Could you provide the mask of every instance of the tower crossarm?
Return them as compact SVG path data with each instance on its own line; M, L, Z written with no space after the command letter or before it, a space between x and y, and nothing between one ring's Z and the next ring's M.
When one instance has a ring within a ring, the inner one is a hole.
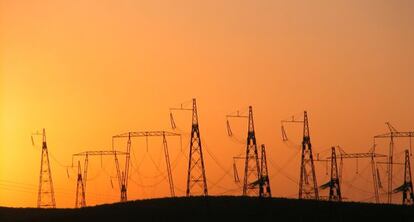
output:
M128 155L128 153L127 152L111 150L95 150L93 151L86 151L78 153L72 155L72 165L73 167L73 162L76 157L80 157L85 156L83 157L90 156L108 156Z
M76 156L87 156L85 155L93 156L110 155L127 155L127 153L126 152L110 150L99 150L95 151L86 151L74 154L73 153L74 158Z
M375 153L342 153L338 155L337 156L337 157L345 159L346 158L373 158L371 157L377 158L382 157L386 157L386 155ZM326 158L329 159L331 159L331 157Z
M151 137L170 136L181 136L181 134L173 132L163 131L141 131L137 132L130 132L117 135L113 136L113 138L128 138L129 136L134 137Z
M414 136L414 131L408 131L406 132L392 132L381 134L374 136L374 138L382 138L399 137L409 137L413 138Z
M236 112L232 114L226 115L227 124L227 128L228 136L233 136L233 135L230 124L229 119L236 118L249 118L249 116L247 115L242 115L238 109Z
M294 114L293 116L290 117L292 118L281 120L281 127L282 139L283 141L287 141L289 140L287 136L286 130L285 129L285 125L288 124L293 124L291 123L295 124L299 123L303 124L304 122L304 120L300 120L296 119L295 118Z

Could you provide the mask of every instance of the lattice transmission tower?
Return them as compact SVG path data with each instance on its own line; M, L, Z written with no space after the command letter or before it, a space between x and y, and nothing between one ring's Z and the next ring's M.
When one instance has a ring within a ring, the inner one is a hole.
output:
M387 171L388 179L387 186L388 184L387 191L387 203L392 203L393 199L393 173L394 157L395 143L397 139L404 138L408 138L409 140L410 145L409 149L411 150L411 139L414 138L414 131L410 131L402 132L397 130L388 122L386 122L387 128L388 126L389 133L382 134L380 135L374 136L374 145L377 138L378 139L389 139L389 150L387 166Z
M258 153L257 145L254 126L253 111L252 106L249 106L248 111L248 115L241 115L239 111L235 114L230 115L226 115L227 121L227 127L228 135L231 136L233 135L228 119L231 118L247 118L248 122L248 128L246 144L246 149L244 157L236 157L236 158L245 160L244 168L243 189L243 196L260 196L263 184L260 167ZM235 174L235 180L238 179L238 175ZM236 173L237 169L234 165L235 173Z
M405 205L414 205L414 200L413 187L411 173L410 159L409 150L405 150L405 158L404 181L402 185L394 190L395 194L397 192L402 192L402 204Z
M300 170L299 193L299 199L319 199L318 188L316 178L314 163L312 151L312 147L310 137L310 133L307 113L308 112L304 111L304 117L303 124L304 122L303 135L302 147L301 164Z
M170 108L170 111L177 110L187 110L192 111L192 121L191 134L189 156L189 161L187 175L187 181L186 196L207 196L208 194L207 182L204 163L200 133L199 126L196 100L194 97L192 100L192 108L183 108L183 104L178 108ZM172 129L176 128L172 113L170 113L171 121Z
M260 169L258 157L258 152L256 139L254 127L253 113L252 106L249 106L248 125L248 131L245 160L245 165L243 185L243 195L246 196L252 195L257 196L260 192L260 187L251 185L256 181L260 181Z
M85 207L86 205L85 190L84 183L83 181L81 168L80 161L78 161L78 167L77 182L76 195L75 204L75 208ZM85 174L86 172L87 167L85 165Z
M86 207L87 191L88 171L89 157L100 157L102 162L102 156L114 156L115 164L117 172L117 177L119 185L121 196L121 202L127 201L127 184L124 176L124 172L122 172L122 177L121 175L118 157L122 156L126 157L128 162L130 153L129 152L124 152L113 150L98 150L96 151L86 151L78 153L72 155L72 167L75 158L79 158L84 157L84 166L83 175L80 175L80 171L80 165L78 165L79 169L78 170L78 184L79 182L79 177L81 176L82 183L83 189L83 194L77 192L76 197L77 201L75 202L81 201L83 197L85 199L84 203ZM84 196L79 200L78 195ZM130 147L130 142L128 142L128 151Z
M341 191L340 186L340 175L338 170L336 153L335 148L336 147L332 147L331 160L331 168L330 181L329 181L325 184L321 186L322 189L329 188L329 201L342 201Z
M127 138L127 158L130 154L128 153L131 152L131 138L139 138L143 137L146 138L146 144L148 148L148 137L162 137L165 160L166 164L166 168L168 179L171 197L175 197L175 192L172 172L169 154L168 148L167 137L177 136L180 137L180 146L181 144L181 134L176 133L172 132L162 131L139 131L135 132L129 132L113 136L113 142L114 139ZM118 159L115 154L115 159L116 163L119 181L121 189L121 201L126 201L127 185L127 179L124 175L128 175L129 163L129 157L126 161L125 166L125 171L121 172Z
M267 161L265 145L263 143L261 146L261 158L260 165L261 163L260 172L260 181L261 183L259 187L259 196L262 197L271 197L271 193L270 182L269 174L267 165Z
M56 204L54 192L53 183L50 164L49 159L48 150L46 140L46 136L45 129L43 129L42 133L36 133L32 135L42 135L42 143L41 160L40 171L39 182L38 193L37 208L56 208ZM34 146L34 141L32 137L32 142Z
M282 139L284 141L288 141L288 139L284 125L284 124L289 123L299 123L303 124L303 136L302 143L301 164L300 169L299 192L299 199L314 199L318 200L319 198L318 188L316 178L312 148L310 137L310 133L308 120L307 111L304 111L304 116L303 120L299 120L295 119L295 116L292 116L291 119L281 121L281 125Z

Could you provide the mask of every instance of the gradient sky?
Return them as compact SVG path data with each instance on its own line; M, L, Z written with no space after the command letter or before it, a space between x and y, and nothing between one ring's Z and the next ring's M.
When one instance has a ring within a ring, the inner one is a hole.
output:
M413 108L414 60L414 2L409 0L284 1L268 0L156 1L108 0L104 1L80 0L62 1L0 0L0 206L36 206L40 158L40 149L31 145L30 134L46 127L58 207L73 207L75 196L75 170L64 167L71 164L71 154L87 150L111 149L111 135L129 131L169 129L169 108L196 96L198 102L201 132L204 146L207 177L212 195L225 194L234 195L242 193L232 180L232 157L243 151L245 146L226 136L225 115L253 104L258 141L267 145L273 196L296 197L299 172L298 146L283 144L280 135L280 120L308 109L314 151L327 155L330 145L340 145L350 152L367 152L372 145L372 137L387 130L383 122L389 121L399 130L414 130ZM144 157L151 156L162 168L161 141L151 139L148 153L143 142L138 139L134 144L133 172L131 178L129 197L135 199L169 196L167 181L159 181L153 162ZM113 189L108 175L114 176L113 160L96 158L91 162L87 196L89 205L118 201L119 191L113 178ZM347 161L345 165L343 193L348 199L373 202L368 161L358 162L359 174L355 173L356 161ZM178 196L185 187L188 137L184 137L182 151L177 140L170 141L171 158L177 161L174 176ZM177 124L184 132L190 130L190 120L188 114L180 113L177 117ZM246 123L234 121L235 137L246 140ZM288 128L293 144L300 144L300 125ZM328 180L324 164L317 163L318 183L322 184ZM404 141L398 144L396 155L398 160L408 143ZM386 142L379 144L378 152L386 153ZM397 173L396 186L401 182L401 173Z

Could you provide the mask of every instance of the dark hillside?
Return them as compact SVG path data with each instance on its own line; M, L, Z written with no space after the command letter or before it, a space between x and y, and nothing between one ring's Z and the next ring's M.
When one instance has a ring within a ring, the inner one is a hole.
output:
M360 203L334 203L322 201L312 201L272 198L274 199L264 199L240 197L212 197L204 198L200 197L186 198L171 198L143 200L91 207L80 209L45 209L23 208L0 208L0 222L15 221L63 222L118 221L237 221L349 221L393 221L391 222L401 221L414 222L414 207L401 206L397 205L380 205Z

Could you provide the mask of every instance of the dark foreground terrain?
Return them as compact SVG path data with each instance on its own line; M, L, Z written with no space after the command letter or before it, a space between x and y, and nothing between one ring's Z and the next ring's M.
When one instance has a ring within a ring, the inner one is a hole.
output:
M414 222L414 207L401 206L397 205L379 205L360 203L334 203L322 201L311 201L273 198L271 199L264 199L241 197L210 197L206 198L200 197L186 198L173 198L142 200L108 205L103 205L78 209L45 209L23 208L0 208L0 222L15 221L63 222L69 221L74 222L98 221L102 222L109 221L113 222L122 221L227 221L330 221L362 221L366 222L371 221L388 221L392 222L401 221Z

